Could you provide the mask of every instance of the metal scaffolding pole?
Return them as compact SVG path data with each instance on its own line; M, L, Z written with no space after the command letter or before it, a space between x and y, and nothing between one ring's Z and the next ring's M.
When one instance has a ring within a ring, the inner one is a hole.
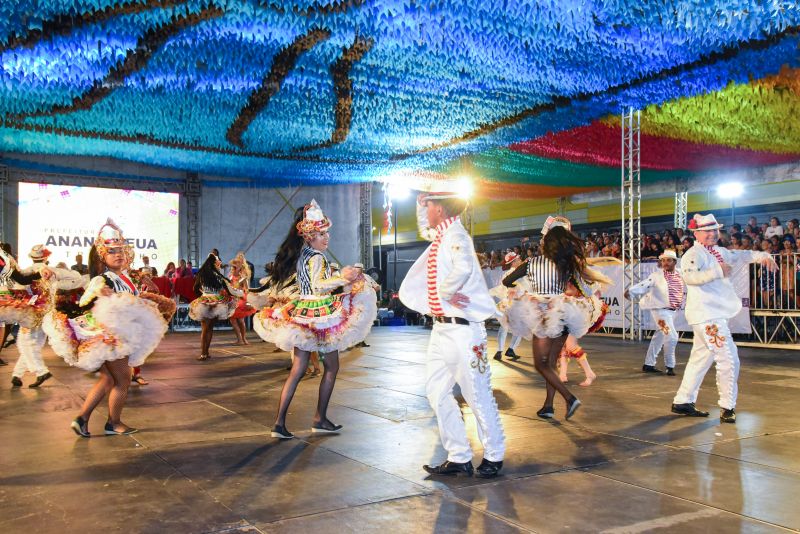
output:
M676 180L675 206L674 211L674 228L679 228L685 230L687 226L688 196L688 180L684 178Z
M197 173L189 172L186 177L184 193L187 201L187 250L188 260L191 261L193 266L200 266L200 208L201 182Z
M622 128L621 147L621 202L623 281L623 287L627 288L641 281L640 255L641 251L641 198L640 165L640 111L630 108L621 115ZM642 318L638 303L634 300L623 299L622 327L623 339L642 340Z
M363 265L365 269L371 268L373 264L372 243L372 237L373 233L372 224L371 198L372 194L372 183L365 182L360 185L360 198L359 196L360 206L359 231L360 237L360 261Z
M0 166L0 241L6 242L7 238L5 230L5 204L6 190L9 179L9 174L7 166Z

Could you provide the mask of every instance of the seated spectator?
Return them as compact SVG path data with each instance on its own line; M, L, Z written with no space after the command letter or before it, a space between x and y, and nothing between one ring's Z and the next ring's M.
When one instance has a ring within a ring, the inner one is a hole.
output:
M764 231L764 237L769 239L774 236L781 236L784 234L784 230L779 221L778 217L771 217L769 225Z
M143 266L139 270L141 273L150 275L151 276L157 276L158 274L156 268L150 265L149 260L149 256L143 256L142 258Z
M654 240L650 240L648 247L642 252L642 259L656 259L663 253L663 249L658 241Z

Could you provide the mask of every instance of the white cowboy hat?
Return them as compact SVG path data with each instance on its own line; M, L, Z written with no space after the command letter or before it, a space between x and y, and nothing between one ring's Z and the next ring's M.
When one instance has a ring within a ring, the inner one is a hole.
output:
M723 224L717 222L716 218L713 214L703 215L699 214L695 214L688 225L688 229L692 231L703 231L719 229L723 227Z
M677 255L674 249L667 249L658 257L659 261L661 259L671 259L677 261Z
M51 251L47 250L42 244L34 245L28 255L31 259L36 260L41 260L46 258L51 255Z

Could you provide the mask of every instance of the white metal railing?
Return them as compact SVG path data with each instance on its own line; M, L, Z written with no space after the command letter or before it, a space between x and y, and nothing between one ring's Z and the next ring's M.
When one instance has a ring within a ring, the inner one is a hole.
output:
M792 253L788 254L774 254L773 258L778 265L778 270L770 273L766 268L755 264L751 266L750 279L751 310L760 310L794 312L800 312L798 305L798 278L800 274L800 253Z

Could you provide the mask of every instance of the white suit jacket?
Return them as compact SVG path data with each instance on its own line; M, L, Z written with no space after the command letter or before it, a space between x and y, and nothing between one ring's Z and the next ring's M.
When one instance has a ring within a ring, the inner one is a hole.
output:
M641 309L656 309L671 308L669 301L669 293L668 284L662 268L650 274L648 278L637 284L631 286L628 290L631 295L641 298L639 305ZM683 285L683 300L685 303L687 292L686 284L684 280ZM680 275L681 273L676 267L676 272Z
M443 232L437 258L437 277L436 288L445 316L463 318L471 322L481 322L498 314L494 301L490 295L481 269L476 256L471 237L458 218ZM400 287L399 297L406 306L422 314L431 315L428 299L427 274L427 263L430 252L430 245L411 267ZM434 241L438 232L428 224L425 208L417 205L417 216L420 235L427 240ZM463 310L455 307L448 302L457 291L469 297L470 301Z
M682 274L687 287L687 296L685 314L688 323L693 325L716 319L728 319L736 315L742 308L741 299L736 293L730 278L724 277L721 266L715 257L702 244L696 243L684 255L681 260ZM768 253L748 250L730 250L715 245L714 249L722 256L724 262L734 266L760 261L769 257Z

